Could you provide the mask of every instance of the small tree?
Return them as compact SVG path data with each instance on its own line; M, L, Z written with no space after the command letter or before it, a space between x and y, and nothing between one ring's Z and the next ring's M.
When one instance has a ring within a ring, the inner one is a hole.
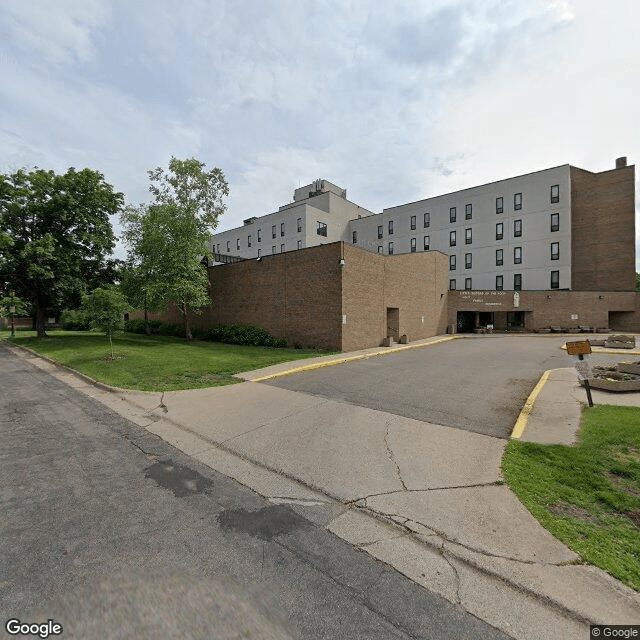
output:
M146 310L166 309L173 302L182 316L187 340L191 340L190 315L210 303L208 275L200 260L211 255L207 245L208 239L225 207L221 199L229 193L224 175L220 169L204 170L205 165L196 159L180 160L172 157L167 171L159 167L149 173L151 184L149 188L154 198L153 204L127 208L121 219L125 232L123 238L129 249L129 264L136 269L132 279L141 278L140 292Z
M114 358L112 337L114 332L123 329L123 314L129 310L129 305L122 293L115 288L98 288L83 297L82 309L86 314L90 321L92 327L97 328L105 332L109 340L111 351L111 357Z

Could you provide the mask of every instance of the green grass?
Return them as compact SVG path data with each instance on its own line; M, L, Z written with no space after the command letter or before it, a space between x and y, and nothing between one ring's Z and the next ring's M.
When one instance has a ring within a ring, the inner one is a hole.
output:
M511 488L529 510L554 536L580 555L583 560L599 567L636 590L640 590L640 408L602 405L584 410L579 442L576 446L544 445L513 440L508 444L502 465L504 477Z
M211 342L194 341L189 343L177 338L122 333L113 338L115 359L111 359L108 340L103 333L51 331L46 339L37 339L34 332L16 332L15 338L10 338L10 332L2 331L0 337L14 344L27 347L106 384L117 387L147 391L168 391L225 385L240 382L232 375L279 363L328 354L333 352L302 349L295 350L233 345Z

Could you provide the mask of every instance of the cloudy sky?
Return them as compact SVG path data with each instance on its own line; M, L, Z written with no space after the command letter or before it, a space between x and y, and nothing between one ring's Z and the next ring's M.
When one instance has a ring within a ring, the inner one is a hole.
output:
M2 0L0 16L0 173L34 165L63 172L70 166L99 169L130 204L149 201L147 169L166 164L171 156L192 157L223 169L230 186L227 212L220 221L219 231L239 225L246 216L268 214L292 199L293 190L321 176L347 189L349 199L373 211L414 200L566 163L594 171L613 168L616 157L626 155L632 165L640 159L640 58L637 31L640 20L639 0L393 0L186 0Z

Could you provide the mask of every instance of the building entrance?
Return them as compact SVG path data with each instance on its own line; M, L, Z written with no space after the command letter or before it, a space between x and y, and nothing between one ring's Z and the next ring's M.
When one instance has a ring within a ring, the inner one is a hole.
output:
M457 311L457 333L473 333L475 328L476 316L476 311Z
M387 308L387 337L391 337L394 341L399 342L400 337L399 330L399 308Z

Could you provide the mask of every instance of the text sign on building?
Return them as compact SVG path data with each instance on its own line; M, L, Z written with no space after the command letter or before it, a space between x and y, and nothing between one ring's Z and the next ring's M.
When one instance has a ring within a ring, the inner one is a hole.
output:
M575 341L566 343L567 353L570 355L592 354L591 345L587 339L586 341Z

